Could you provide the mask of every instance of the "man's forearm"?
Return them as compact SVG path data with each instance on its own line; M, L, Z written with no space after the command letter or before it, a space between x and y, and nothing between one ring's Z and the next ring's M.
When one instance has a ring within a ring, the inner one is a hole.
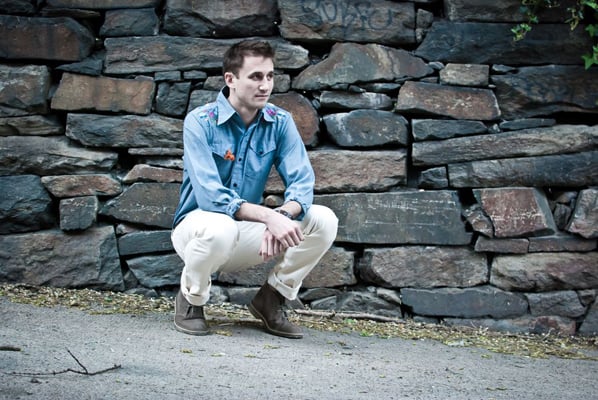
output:
M269 218L271 217L274 210L266 207L246 202L240 205L240 207L235 214L235 217L240 220L267 223ZM293 219L301 213L302 209L300 204L294 201L290 201L279 207L291 215Z

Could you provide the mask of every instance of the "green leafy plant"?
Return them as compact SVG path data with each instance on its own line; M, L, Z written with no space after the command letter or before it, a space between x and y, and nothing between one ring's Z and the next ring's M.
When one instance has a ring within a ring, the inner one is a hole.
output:
M526 22L520 23L511 29L515 41L522 40L532 29L533 24L539 23L538 12L544 8L556 8L561 6L559 0L521 0L521 5L520 12L526 16ZM577 0L576 5L566 8L567 17L566 21L570 26L572 31L577 28L582 21L587 20L593 15L594 21L598 21L598 1L594 0ZM598 43L592 46L590 52L582 56L586 70L594 65L598 65ZM598 22L587 24L585 30L594 41L598 41Z

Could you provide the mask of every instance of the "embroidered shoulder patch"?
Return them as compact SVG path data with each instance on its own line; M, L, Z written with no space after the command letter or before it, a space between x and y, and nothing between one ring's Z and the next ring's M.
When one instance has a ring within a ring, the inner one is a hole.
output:
M198 112L198 118L203 119L209 119L215 121L217 120L218 115L217 111L217 107L213 104L207 104L204 106L202 106Z

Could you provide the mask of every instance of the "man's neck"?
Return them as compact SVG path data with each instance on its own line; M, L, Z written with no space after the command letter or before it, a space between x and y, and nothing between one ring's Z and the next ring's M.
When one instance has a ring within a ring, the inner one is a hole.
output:
M229 98L229 102L231 105L239 115L246 126L249 126L255 119L259 111L258 109L243 107L237 104Z

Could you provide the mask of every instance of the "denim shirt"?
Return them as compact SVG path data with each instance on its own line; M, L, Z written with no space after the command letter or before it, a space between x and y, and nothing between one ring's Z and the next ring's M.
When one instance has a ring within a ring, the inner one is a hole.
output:
M180 200L174 216L173 226L177 224L190 212L196 209L228 214L232 219L244 201L260 205L266 183L272 167L275 166L285 186L285 202L295 201L301 205L302 210L297 219L301 220L313 202L313 192L315 177L304 145L291 115L286 111L270 103L261 110L255 120L247 128L226 97L228 89L225 87L219 94L216 101L194 109L185 117L183 131L184 154L183 159L183 179L180 191Z

